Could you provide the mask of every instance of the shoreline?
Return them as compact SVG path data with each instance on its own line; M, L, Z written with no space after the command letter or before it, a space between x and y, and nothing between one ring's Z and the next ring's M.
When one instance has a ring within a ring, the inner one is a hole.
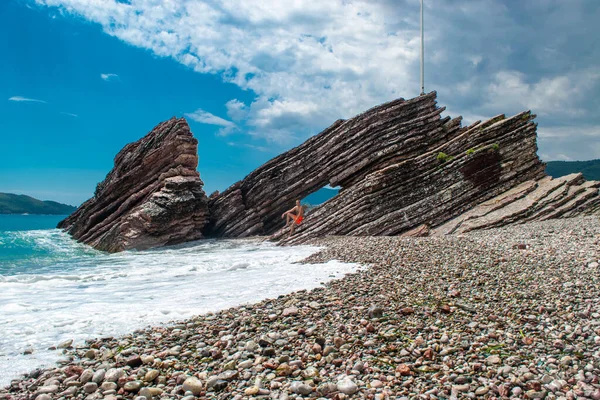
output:
M156 398L287 398L300 397L360 398L417 397L457 398L462 397L568 398L581 397L600 399L600 268L600 227L596 216L520 225L456 236L424 238L379 237L335 237L314 240L306 244L326 247L303 262L321 262L333 259L364 264L369 267L309 291L305 290L196 317L167 326L142 329L119 338L89 340L85 348L71 350L69 355L82 357L61 368L51 368L36 377L13 382L13 393L0 389L0 399L36 398L40 400L85 395L85 399Z

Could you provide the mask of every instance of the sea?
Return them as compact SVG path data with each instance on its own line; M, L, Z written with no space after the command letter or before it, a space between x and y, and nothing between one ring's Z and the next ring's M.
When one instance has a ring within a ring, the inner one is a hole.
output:
M358 265L332 261L321 264L301 264L297 262L317 252L320 248L309 246L282 247L258 239L202 240L181 245L144 251L130 251L114 254L103 253L73 240L68 234L53 227L66 216L27 215L0 215L0 387L34 369L52 366L63 356L60 351L49 349L71 339L74 347L91 338L122 335L144 327L172 323L196 315L275 297L302 289L311 289L359 269Z

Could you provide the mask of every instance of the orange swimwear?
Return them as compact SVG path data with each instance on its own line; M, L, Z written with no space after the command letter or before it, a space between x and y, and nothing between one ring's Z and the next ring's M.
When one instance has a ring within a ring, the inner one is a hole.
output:
M302 222L303 218L302 216L297 216L299 217L295 218L295 223L298 225Z

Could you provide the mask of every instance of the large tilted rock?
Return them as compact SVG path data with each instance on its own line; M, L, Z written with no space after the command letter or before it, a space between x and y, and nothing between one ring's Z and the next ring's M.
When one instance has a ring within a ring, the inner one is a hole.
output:
M196 169L198 164L197 141L193 136L185 119L172 119L160 124L139 141L127 145L116 155L114 167L96 189L94 197L85 202L79 209L57 226L67 231L77 240L104 251L115 252L131 249L142 249L185 242L201 238L203 229L208 219L208 200L202 188L203 184Z
M238 237L259 234L273 235L272 239L283 239L287 232L282 228L281 213L293 206L295 200L302 198L327 184L341 187L340 193L334 198L309 212L291 242L299 243L314 237L328 235L421 235L431 227L436 227L486 201L529 180L544 178L544 165L537 156L535 116L526 111L510 118L500 115L485 122L479 121L469 127L461 127L461 118L440 117L444 109L437 106L436 92L408 100L400 99L377 107L346 121L338 121L324 131L295 148L271 160L210 201L211 219L209 230L213 236Z
M335 198L312 210L290 242L299 243L313 237L325 235L398 235L425 224L434 227L460 215L483 202L517 186L525 181L540 179L544 176L544 164L537 158L536 125L530 112L524 112L509 118L498 116L484 123L477 123L461 131L450 140L441 142L427 152L401 161L370 173L361 181L341 191ZM273 237L282 238L285 232L280 232Z
M460 127L460 118L440 117L445 108L437 108L436 93L432 93L409 100L399 99L373 108L349 120L338 120L332 126L293 149L280 155L263 165L210 201L211 223L209 234L220 237L237 237L272 234L282 226L281 214L294 205L295 200L300 199L326 185L348 188L361 182L369 172L382 169L389 165L427 153L459 136L466 129Z

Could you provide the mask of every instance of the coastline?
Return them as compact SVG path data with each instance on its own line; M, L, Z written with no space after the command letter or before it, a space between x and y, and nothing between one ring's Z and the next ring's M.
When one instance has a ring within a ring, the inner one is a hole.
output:
M565 398L584 397L600 400L600 268L600 229L597 216L527 224L457 236L424 238L378 237L336 237L313 240L308 244L327 247L304 261L310 263L338 260L365 264L369 267L310 291L303 291L196 317L170 325L139 330L123 337L92 340L85 347L66 351L69 362L13 383L9 390L0 390L0 399L36 398L40 400L85 395L85 399L156 398L278 398L298 396L382 399L395 396L451 398L468 397Z

